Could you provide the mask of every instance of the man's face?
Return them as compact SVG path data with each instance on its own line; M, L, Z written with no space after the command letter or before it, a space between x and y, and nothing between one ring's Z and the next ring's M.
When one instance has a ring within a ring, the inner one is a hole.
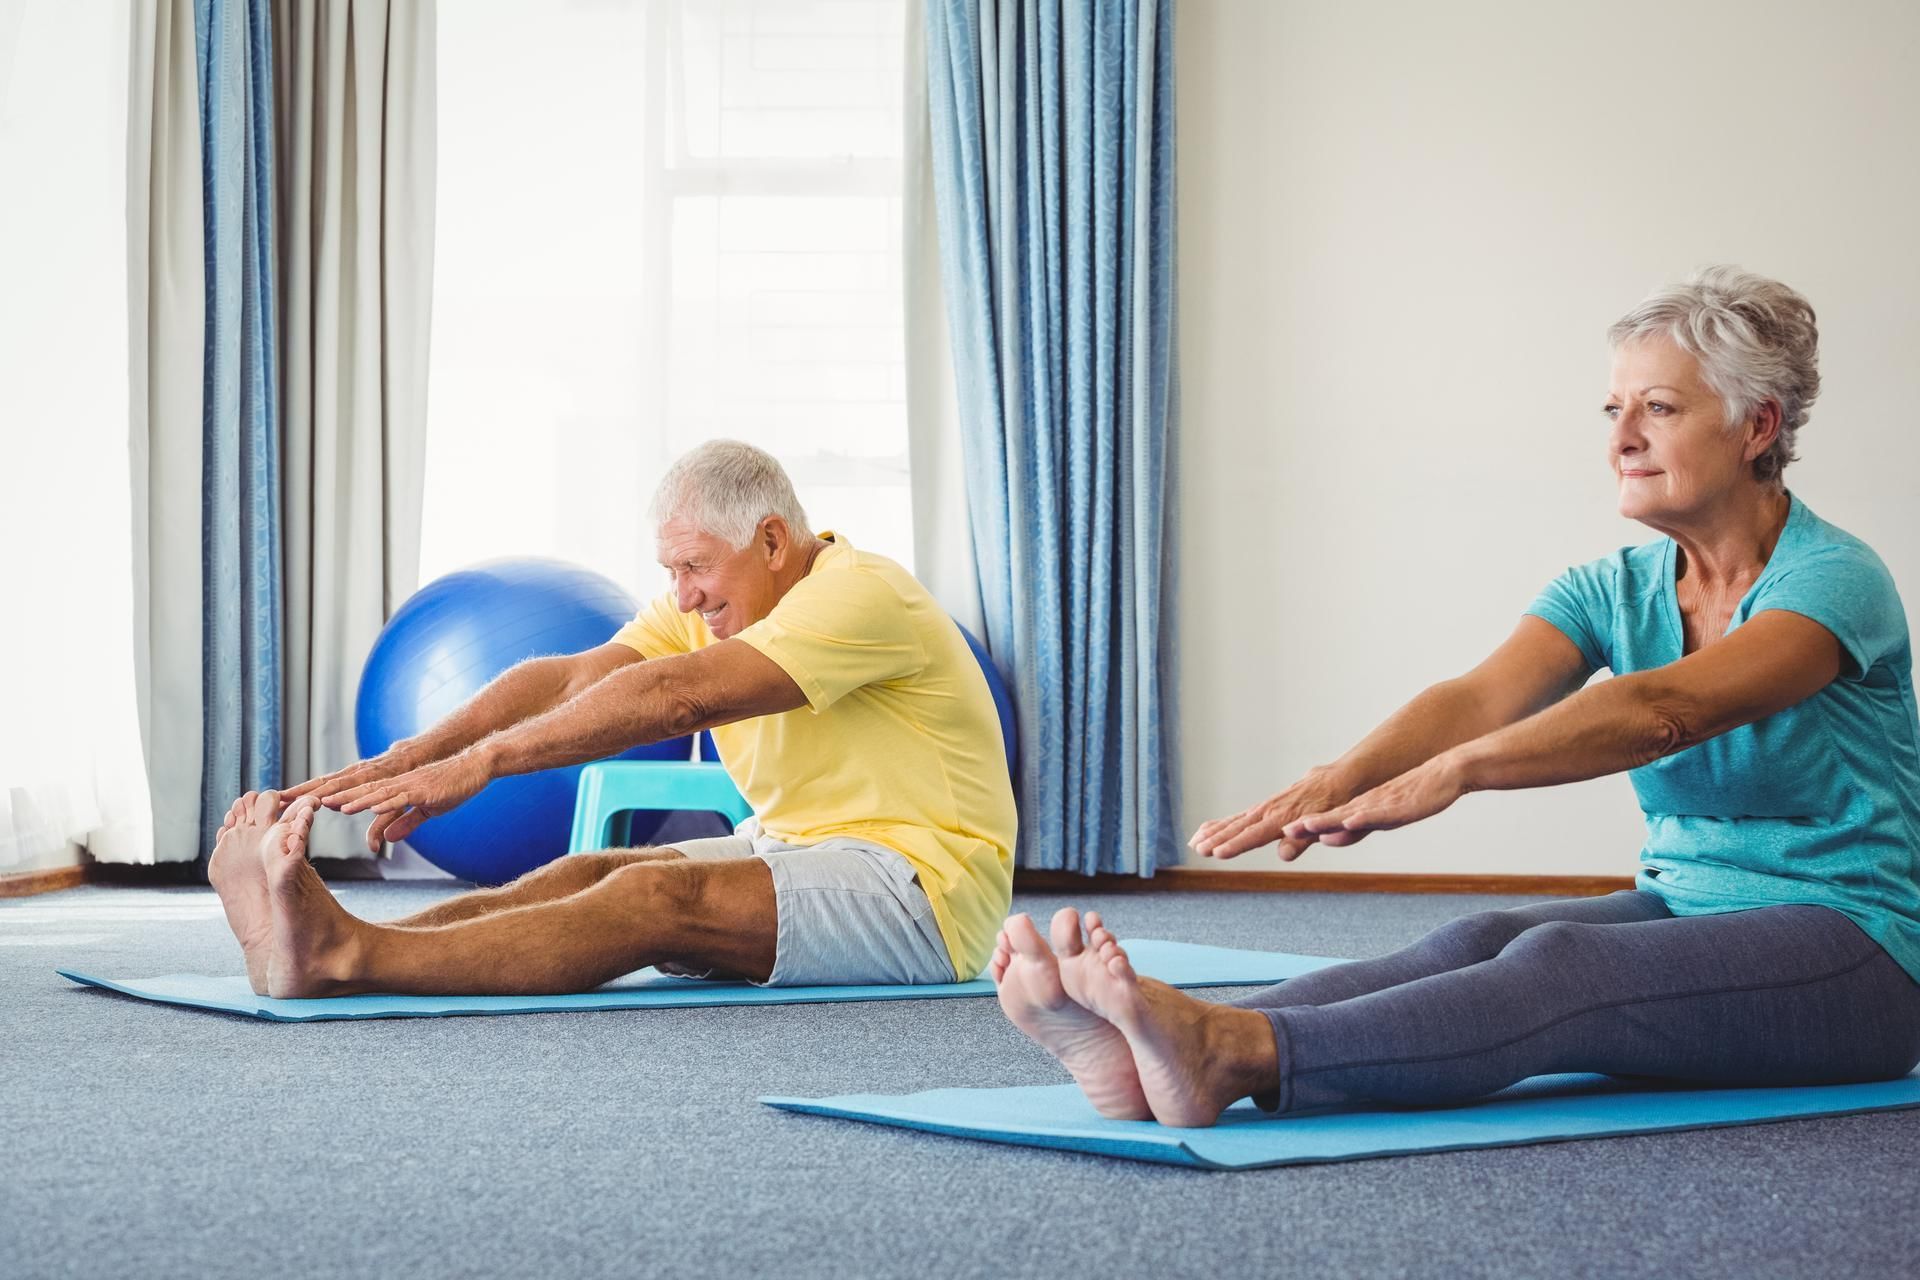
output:
M677 518L662 523L657 532L657 557L672 581L677 607L682 613L698 612L717 639L727 639L768 615L779 599L764 520L747 546L735 551L722 539Z

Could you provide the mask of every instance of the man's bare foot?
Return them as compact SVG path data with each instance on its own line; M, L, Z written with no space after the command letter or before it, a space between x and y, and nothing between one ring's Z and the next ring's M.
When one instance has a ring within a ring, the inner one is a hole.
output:
M302 998L344 993L357 922L342 909L306 859L306 844L318 803L313 795L305 795L288 807L281 821L264 833L257 849L265 874L270 924L267 993L276 998Z
M1205 1127L1215 1123L1223 1109L1246 1096L1271 1091L1278 1086L1278 1059L1270 1025L1259 1012L1203 1002L1158 981L1138 977L1123 949L1095 912L1086 915L1088 941L1085 961L1060 968L1066 995L1117 1028L1124 1035L1146 1100L1155 1119L1173 1127Z
M248 792L234 802L224 820L208 863L208 877L222 903L229 925L242 948L250 985L257 994L266 994L270 923L265 870L259 854L258 841L281 811L278 792Z
M989 967L1003 1012L1017 1028L1057 1057L1100 1114L1117 1119L1148 1119L1152 1116L1126 1041L1118 1029L1071 999L1063 985L1062 970L1094 960L1082 944L1078 914L1065 909L1053 919L1053 947L1042 940L1031 919L1023 914L1010 917L1004 925Z

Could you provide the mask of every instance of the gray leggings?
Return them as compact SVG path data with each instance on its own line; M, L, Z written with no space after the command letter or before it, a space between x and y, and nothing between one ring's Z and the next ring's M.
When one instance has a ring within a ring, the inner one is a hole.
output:
M1825 906L1795 905L1678 918L1651 892L1623 891L1602 897L1550 902L1456 918L1400 952L1317 971L1233 1002L1263 1012L1273 1025L1280 1068L1277 1093L1258 1100L1278 1112L1362 1102L1427 1106L1471 1100L1538 1073L1589 1072L1721 1085L1784 1086L1885 1080L1906 1075L1920 1059L1920 986L1849 918Z

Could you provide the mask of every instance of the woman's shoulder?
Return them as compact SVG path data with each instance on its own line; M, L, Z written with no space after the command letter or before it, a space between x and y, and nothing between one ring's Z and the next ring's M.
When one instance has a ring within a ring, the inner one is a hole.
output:
M1766 576L1812 568L1845 571L1860 579L1883 582L1890 591L1894 588L1892 574L1876 551L1863 539L1818 516L1795 496L1790 529L1782 538L1767 566Z
M1619 547L1606 555L1566 569L1559 580L1603 593L1612 598L1638 597L1658 588L1669 562L1672 540L1662 537L1646 543Z

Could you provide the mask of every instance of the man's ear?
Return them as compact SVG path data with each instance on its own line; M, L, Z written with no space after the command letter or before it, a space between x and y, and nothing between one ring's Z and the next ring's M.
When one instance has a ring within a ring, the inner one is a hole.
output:
M1782 418L1781 406L1778 401L1770 398L1757 407L1749 421L1744 459L1750 463L1765 453L1779 437Z
M783 567L793 548L791 533L783 518L769 515L762 520L756 532L756 541L770 568L777 569Z

